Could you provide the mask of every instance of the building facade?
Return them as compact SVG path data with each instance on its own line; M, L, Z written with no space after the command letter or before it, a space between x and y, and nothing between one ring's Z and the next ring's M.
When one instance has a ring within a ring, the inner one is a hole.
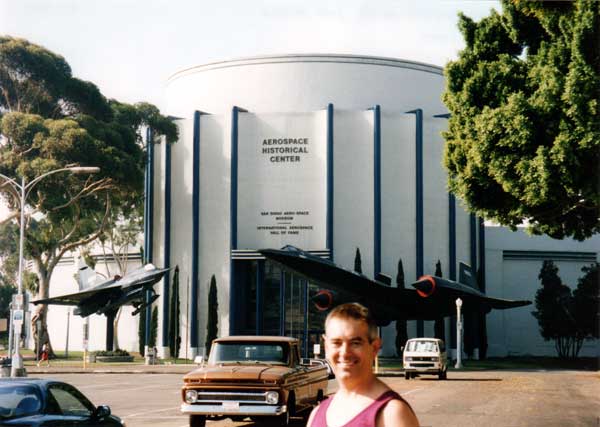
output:
M219 334L282 334L300 337L306 355L319 340L324 316L309 300L319 287L262 258L257 250L293 245L331 259L336 263L352 270L357 249L361 252L363 274L373 278L378 272L396 278L401 260L406 286L424 274L433 274L439 260L443 277L456 280L460 261L483 273L482 288L489 296L533 300L543 259L557 259L565 281L574 287L582 265L598 260L600 240L596 237L586 242L556 241L486 225L463 209L460 201L446 191L446 175L442 162L447 112L440 99L445 82L441 67L396 59L342 55L278 55L226 61L189 68L172 75L167 86L167 112L179 124L180 140L174 144L150 144L149 156L147 237L152 243L148 253L155 266L179 267L180 326L182 342L179 356L192 358L204 352L209 284L214 275L218 290ZM488 314L488 355L554 354L552 345L540 338L532 306ZM168 355L169 307L172 276L157 285L159 312L158 349L164 358ZM409 336L433 336L433 322L410 321ZM383 328L384 355L394 356L394 325ZM581 354L599 355L598 341L586 343ZM451 345L455 342L452 319L446 319L446 339Z

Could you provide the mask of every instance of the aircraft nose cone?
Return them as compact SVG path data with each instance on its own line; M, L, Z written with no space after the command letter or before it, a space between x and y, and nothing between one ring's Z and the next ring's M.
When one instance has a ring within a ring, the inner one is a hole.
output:
M435 279L430 276L423 276L416 282L411 285L417 290L417 292L420 296L425 298L431 296L435 291L436 286Z

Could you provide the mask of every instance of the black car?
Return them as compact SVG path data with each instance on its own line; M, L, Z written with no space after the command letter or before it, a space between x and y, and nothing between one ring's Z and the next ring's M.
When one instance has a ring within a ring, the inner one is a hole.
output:
M1 378L0 383L0 426L27 426L31 427L46 426L60 427L64 426L75 427L122 427L126 424L119 418L112 415L109 407L104 405L96 407L76 388L66 383L49 379L17 378Z

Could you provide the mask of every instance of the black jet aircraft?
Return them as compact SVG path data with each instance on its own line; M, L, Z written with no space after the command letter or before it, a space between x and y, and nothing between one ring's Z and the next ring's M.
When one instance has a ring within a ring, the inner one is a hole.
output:
M74 314L84 317L94 314L104 314L108 317L112 317L122 305L133 305L136 309L131 315L137 314L159 297L153 289L153 285L159 281L169 269L160 269L151 264L147 264L122 277L116 276L85 288L85 280L80 280L80 291L75 293L32 301L33 304L75 305ZM88 266L80 267L80 277L87 277ZM146 301L146 291L151 293L149 301Z
M489 297L473 287L474 279L467 266L461 265L461 275L469 285L428 275L411 284L416 289L404 289L390 286L392 281L388 276L380 275L374 280L356 272L343 268L329 260L318 257L292 246L287 246L280 250L266 249L258 251L265 257L305 277L310 281L324 288L318 291L312 298L317 308L322 311L346 302L358 302L369 308L380 326L384 326L395 320L432 320L456 314L456 299L461 297L463 313L476 312L488 313L493 309L507 309L529 305L532 301L516 301Z

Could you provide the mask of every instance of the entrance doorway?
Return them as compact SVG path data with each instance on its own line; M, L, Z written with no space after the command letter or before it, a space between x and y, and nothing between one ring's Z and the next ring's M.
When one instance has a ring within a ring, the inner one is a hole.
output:
M311 300L311 296L317 293L320 288L315 284L309 282L301 276L283 268L279 265L268 260L256 259L252 260L245 259L241 260L231 260L234 264L234 285L232 290L237 294L236 303L237 324L234 329L234 335L282 335L298 338L301 345L301 353L303 357L314 357L314 344L322 344L321 339L326 312L319 311ZM319 357L324 357L322 345Z

